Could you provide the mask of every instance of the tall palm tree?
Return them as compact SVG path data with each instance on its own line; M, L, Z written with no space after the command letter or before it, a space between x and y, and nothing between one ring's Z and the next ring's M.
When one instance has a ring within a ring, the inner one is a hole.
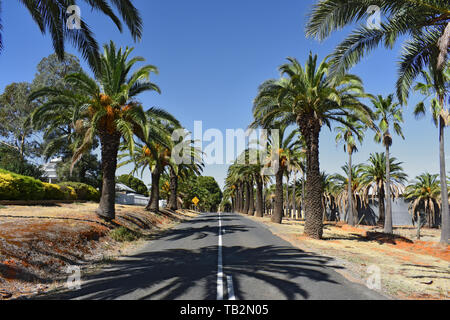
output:
M424 173L416 178L415 182L407 187L405 191L405 199L412 201L410 205L410 210L413 216L413 219L421 225L422 224L420 211L423 210L426 214L428 226L433 228L437 223L436 208L441 208L441 190L440 186L439 175L433 175L428 173Z
M80 17L80 29L69 29L67 25L67 21L69 17L67 13L69 6L75 5L80 2L73 0L64 1L56 0L42 1L34 0L20 0L19 2L28 10L32 18L43 34L50 33L53 46L56 53L61 60L64 60L65 43L68 39L80 51L83 57L87 60L94 71L100 71L100 57L98 53L99 47L91 30L82 17ZM129 29L134 40L141 40L143 28L143 23L139 13L130 0L113 0L109 1L101 0L84 0L83 2L90 6L92 9L100 12L109 17L122 33L123 28L122 23L112 9L113 6L119 13ZM3 48L1 18L0 20L0 54ZM1 0L0 1L0 14L1 12Z
M272 222L282 224L284 200L283 191L283 177L286 171L291 167L293 167L296 160L293 156L295 154L299 151L301 147L299 134L298 130L293 130L288 134L287 129L288 131L289 126L281 122L275 122L272 123L272 128L278 130L278 137L273 136L270 138L268 166L273 166L271 161L274 157L278 158L278 167L275 173L275 192L274 213L271 218ZM275 141L276 137L280 140Z
M199 176L203 170L204 166L201 151L193 145L193 141L186 140L181 143L186 145L182 146L183 152L190 152L191 163L178 163L177 161L170 163L170 187L169 185L170 192L168 204L168 208L174 211L178 209L177 201L178 197L178 187L180 178L182 180L191 176Z
M418 117L425 115L426 111L425 101L431 97L430 108L431 113L434 124L439 128L440 172L442 207L442 224L441 243L448 244L450 233L450 224L449 201L445 195L448 194L448 187L445 181L447 180L446 175L445 136L444 128L450 124L450 116L448 111L445 107L446 95L450 81L450 67L447 67L444 72L440 73L431 66L429 72L423 71L422 75L424 82L418 82L414 88L414 90L419 92L426 97L424 101L420 102L415 109L414 114Z
M317 57L310 54L304 68L295 58L288 58L288 63L280 67L282 78L278 80L269 80L260 87L259 94L255 100L254 113L255 122L263 126L269 125L276 119L286 124L297 124L305 140L306 146L306 168L307 172L306 185L306 206L307 214L305 228L305 234L313 238L321 239L323 232L323 224L322 217L323 209L321 200L322 196L319 156L319 137L323 125L330 127L332 122L337 122L352 127L346 120L348 116L370 122L371 110L360 102L359 98L364 96L362 82L358 77L351 75L346 75L337 79L328 78L329 64L325 61L317 64Z
M352 179L353 177L352 156L357 150L357 142L362 143L364 136L364 131L366 130L367 126L366 126L356 119L347 119L347 121L351 126L351 128L347 126L340 126L336 127L337 134L336 141L338 144L342 142L344 143L344 152L348 152L349 159L347 167L348 171L347 170L348 182L347 186L348 204L348 223L353 226L356 224L355 214L353 202L353 191L352 193L353 185Z
M375 109L375 116L378 121L379 119L378 129L375 136L375 140L377 143L381 143L385 146L386 164L386 212L384 224L384 232L390 234L393 232L391 198L390 191L390 148L392 145L393 139L391 133L391 126L395 133L405 139L400 125L403 123L403 114L402 109L399 103L394 103L394 95L392 94L385 98L380 95L372 98L372 102Z
M378 198L379 216L379 221L384 221L385 214L386 188L389 184L386 184L387 178L386 170L387 166L386 163L387 159L384 153L374 153L376 154L371 154L367 164L361 165L361 181L360 194L365 204L368 205L370 198L374 199L376 195ZM402 194L403 186L407 179L407 176L404 172L400 162L399 163L395 157L389 158L390 178L391 180L389 193L392 197L397 198Z
M172 152L176 142L172 140L172 133L177 129L181 128L179 121L169 113L160 109L151 108L146 113L146 121L141 128L142 136L138 135L139 139L143 142L137 143L137 147L133 150L128 149L129 153L122 154L123 157L128 157L128 159L119 165L123 166L133 162L135 166L134 171L135 174L140 168L142 176L145 169L149 168L152 180L151 186L150 197L146 210L154 212L159 212L160 188L160 179L166 168L169 167L177 169L175 160L172 156Z
M346 175L346 176L339 174L335 174L332 178L334 182L336 202L340 212L350 212L349 207L350 205L353 206L352 212L357 213L358 203L363 204L363 203L359 194L359 190L361 186L361 176L360 178L361 165L360 164L352 166L351 171L349 168L349 164L345 164L342 168ZM351 189L348 188L349 182L351 179ZM351 172L351 178L349 180L349 172ZM359 221L354 220L354 224ZM351 198L351 201L348 200Z
M109 45L104 45L104 52L101 58L102 72L93 79L83 72L66 76L66 81L79 89L76 93L67 90L55 88L43 88L30 95L29 99L33 100L44 96L49 99L40 109L40 114L42 115L62 105L74 105L75 131L84 137L73 155L72 168L80 160L83 155L91 149L96 136L100 139L102 164L103 181L102 194L97 214L108 221L115 219L115 177L119 147L122 139L126 142L130 151L134 151L134 134L142 136L141 128L145 125L146 117L142 105L136 101L137 96L146 91L155 91L159 93L160 89L153 83L149 81L150 74L158 71L156 67L151 65L143 66L131 73L132 68L139 62L144 61L141 57L130 58L133 48L117 49L112 40Z
M332 69L333 74L343 74L362 59L366 54L380 45L392 49L399 38L403 36L408 36L401 58L397 88L398 99L403 103L407 97L414 80L427 64L431 64L438 70L443 70L447 63L447 58L450 41L450 6L448 0L322 0L315 5L310 15L306 30L306 35L323 41L334 32L354 23L369 21L370 16L368 10L370 6L377 6L385 19L377 28L361 25L355 30L342 42L338 45L331 57Z

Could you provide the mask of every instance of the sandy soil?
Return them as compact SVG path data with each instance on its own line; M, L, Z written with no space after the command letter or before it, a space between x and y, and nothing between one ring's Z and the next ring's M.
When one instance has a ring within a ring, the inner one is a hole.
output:
M271 223L269 217L261 218L250 217L255 220L263 223L275 234L304 250L321 254L334 258L345 270L342 274L351 280L365 284L372 274L373 267L379 268L381 272L381 282L382 286L379 291L391 297L399 299L450 299L450 246L444 247L439 244L440 230L423 229L421 241L415 241L416 231L413 227L395 227L394 236L388 236L382 233L382 228L361 226L356 228L344 224L326 223L324 230L324 240L314 240L303 235L304 229L304 222L287 219L280 225Z
M110 224L106 224L95 215L95 210L98 205L93 203L84 204L64 204L50 207L28 206L9 206L0 208L0 300L32 295L52 290L64 284L67 278L67 266L81 266L84 272L96 269L109 261L123 255L129 254L143 244L145 240L149 240L180 222L194 217L196 213L189 211L179 211L175 212L163 211L158 215L150 214L140 207L117 205L117 216L114 224L119 225L140 233L143 237L138 241L131 243L118 243L109 236L109 232L115 226Z

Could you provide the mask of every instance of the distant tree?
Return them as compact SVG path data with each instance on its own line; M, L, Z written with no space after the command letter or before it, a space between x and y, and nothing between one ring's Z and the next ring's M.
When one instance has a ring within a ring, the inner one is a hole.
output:
M439 210L441 207L441 193L439 175L433 175L428 173L424 173L416 178L415 182L407 187L405 191L405 199L412 201L409 208L414 220L420 224L427 222L430 228L438 225L438 220ZM421 211L425 213L426 217L426 221L421 221Z
M102 179L101 164L96 155L91 153L86 153L81 159L73 168L72 173L70 172L72 163L71 158L65 158L62 162L58 164L57 169L57 175L59 180L63 182L78 182L82 183L87 184L96 188L102 188Z
M387 196L386 187L387 176L386 171L387 166L386 163L387 159L385 153L374 153L376 154L371 154L367 164L361 165L361 179L360 194L365 204L369 204L369 197L373 199L377 196L378 198L379 214L379 221L384 221L386 196ZM390 195L393 197L400 197L402 187L407 180L407 174L405 174L402 167L402 163L397 161L396 157L391 157L389 160L390 175L391 183L389 184L390 188Z
M37 72L32 83L33 90L39 89L45 87L51 87L61 89L76 90L76 87L66 81L64 78L70 74L83 72L82 70L79 59L75 56L71 54L65 53L63 60L59 59L56 54L52 54L42 59L37 67Z
M38 154L39 146L39 142L37 139L36 133L29 119L30 114L35 110L37 104L27 101L28 97L31 92L31 84L24 82L20 83L13 83L7 86L4 92L0 97L0 136L4 139L0 139L0 143L18 151L19 155L23 160L26 157Z
M144 182L141 180L131 175L125 175L122 175L117 178L117 182L125 185L137 192L139 194L144 195L148 195L148 189Z
M40 179L44 176L44 172L41 167L31 163L25 159L21 158L19 151L13 148L0 144L0 168L11 172L26 176L32 177L36 179Z

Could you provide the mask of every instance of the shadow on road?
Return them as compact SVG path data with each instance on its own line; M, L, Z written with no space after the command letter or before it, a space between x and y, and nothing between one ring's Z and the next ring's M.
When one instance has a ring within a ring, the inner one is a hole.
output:
M69 292L51 296L43 296L39 299L76 299L81 298L106 300L123 298L128 299L172 300L181 299L193 299L185 295L200 284L203 297L197 299L212 300L216 299L217 261L217 247L213 246L197 250L182 250L176 249L144 253L131 257L124 261L117 261L97 275L91 276L85 279L81 290ZM269 246L251 249L237 246L225 248L227 254L234 258L228 260L225 269L235 275L248 277L259 280L281 291L283 295L279 299L293 299L299 294L305 298L309 296L307 290L298 284L298 277L306 277L315 281L336 283L329 279L327 273L317 270L318 267L323 268L329 259L308 254L294 248ZM241 292L239 281L235 281L235 289L238 297Z

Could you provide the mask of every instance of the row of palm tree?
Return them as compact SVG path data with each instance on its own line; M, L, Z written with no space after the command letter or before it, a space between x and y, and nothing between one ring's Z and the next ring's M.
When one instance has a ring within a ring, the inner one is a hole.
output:
M397 182L402 182L406 177L396 175L396 163L390 160L390 151L393 141L392 132L404 138L401 126L403 122L403 111L399 103L394 102L394 94L387 97L369 95L364 92L362 81L354 75L346 74L338 80L329 76L330 64L325 60L318 65L316 56L310 55L304 68L296 59L288 58L289 63L280 67L281 79L265 81L260 87L253 109L254 119L251 128L282 129L280 145L283 145L283 134L290 128L299 127L292 131L296 140L288 142L293 144L287 147L295 153L295 146L300 146L300 151L306 159L305 166L301 166L300 156L292 158L285 156L289 149L279 148L280 169L275 175L275 197L273 221L281 224L283 208L283 176L287 171L288 163L297 160L297 167L306 173L304 204L306 211L305 233L314 238L322 238L324 205L323 198L324 186L319 164L319 136L323 125L331 127L332 122L338 122L336 142L343 142L349 155L349 161L347 167L347 217L350 224L356 224L353 184L352 154L357 151L357 143L362 141L367 129L373 129L375 133L375 141L384 145L386 151L383 156L373 156L370 161L383 163L383 177L371 186L372 193L378 195L380 206L380 220L384 225L385 233L393 233L391 199L394 192L398 193ZM227 186L233 186L240 192L239 185L235 185L235 180L229 179ZM372 103L372 108L361 102L367 97ZM379 176L380 172L367 173L367 178ZM247 184L242 175L237 175L242 184ZM241 192L239 196L238 209L243 197ZM244 202L243 212L248 212ZM418 83L418 89L423 87Z
M351 156L355 150L355 140L362 138L359 123L365 128L376 129L376 142L382 142L385 147L386 180L383 188L377 186L380 194L384 189L386 200L385 232L392 233L391 185L390 150L393 140L391 130L403 137L400 125L403 121L400 105L392 102L394 96L374 98L364 92L361 79L347 72L368 52L382 43L391 48L400 36L409 36L402 53L397 84L397 94L400 104L406 104L414 82L422 73L426 81L425 85L417 85L414 89L436 96L432 101L432 110L440 131L440 175L442 210L442 228L441 243L448 243L450 232L448 189L446 181L444 129L450 122L449 113L445 106L448 89L448 51L450 43L449 1L425 0L421 1L401 0L390 1L380 0L371 1L359 0L322 0L313 7L306 30L306 35L322 40L348 25L368 19L367 10L370 5L377 5L386 18L379 28L361 26L339 45L328 59L317 65L317 56L310 55L304 68L296 59L288 58L288 63L280 67L281 79L267 81L261 85L253 107L254 119L253 127L271 128L277 124L296 125L304 142L306 180L305 201L306 216L305 233L310 237L321 239L323 231L322 214L324 210L322 198L324 189L321 179L319 159L319 136L323 126L336 122L341 124L339 140L344 140L349 155L347 191L350 221L354 223L352 191L352 171ZM375 112L361 102L361 98L371 97L376 110ZM425 113L425 103L416 107L416 114ZM431 72L428 77L423 72L427 66ZM377 127L374 122L377 118L380 122ZM276 200L280 194L278 185ZM279 215L279 207L273 214Z
M415 181L407 186L407 176L403 169L402 164L394 157L389 157L391 174L390 190L389 195L386 191L387 185L386 163L387 158L385 153L375 153L371 155L366 164L357 164L352 167L351 190L348 189L349 179L347 175L349 171L348 163L342 167L343 174L338 174L329 175L322 172L321 177L323 214L322 215L323 220L341 220L349 223L354 218L354 225L359 224L365 218L367 223L377 222L372 217L360 216L360 212L368 209L371 204L378 205L378 223L384 225L386 210L385 204L388 197L392 200L403 198L410 203L409 207L413 222L420 226L427 222L429 228L438 227L441 219L440 212L442 203L440 195L440 185L439 176L425 173L415 178ZM262 178L261 171L262 166L235 164L230 167L225 194L225 198L232 200L232 210L245 214L261 217L266 213L272 212L272 217L278 204L275 200L280 193L277 184L270 185L270 179L266 176L261 187L250 182L254 176ZM303 203L304 191L295 187L302 185L305 180L301 178L289 184L289 180L282 185L287 189L284 195L288 202L282 208L283 216L288 216L289 212L296 213ZM352 202L349 204L349 191ZM257 209L253 209L255 201ZM353 205L353 210L347 210ZM350 212L355 216L349 216Z
M150 168L152 179L151 197L147 209L153 211L159 211L159 182L161 174L169 167L174 177L172 189L174 193L171 208L176 209L177 190L176 185L179 174L189 172L197 175L202 169L201 158L193 147L182 150L190 150L192 158L196 160L183 166L172 161L171 152L177 143L194 144L182 137L180 141L172 141L173 130L182 129L178 120L169 113L161 109L154 108L144 111L144 106L136 99L140 94L147 91L160 92L159 87L150 81L150 74L159 72L154 65L146 65L131 71L137 63L145 61L143 57L131 57L132 48L117 48L111 40L110 44L104 46L104 52L101 56L101 72L97 72L94 78L83 72L66 76L65 80L78 90L68 90L50 87L38 89L29 96L30 101L39 99L44 102L32 113L31 120L35 125L48 132L62 124L71 128L73 156L72 167L93 147L96 139L100 140L102 172L102 193L97 215L108 221L115 219L115 195L116 171L118 167L118 159L125 159L119 166L135 163L134 173L140 169ZM53 117L59 114L63 117Z
M357 0L325 0L317 2L310 14L306 29L306 35L322 41L330 36L334 32L342 29L347 26L366 22L369 17L367 12L370 5L376 5L385 19L376 29L362 24L338 45L330 57L330 77L335 79L334 83L346 75L347 71L356 64L371 51L382 44L391 50L400 38L405 38L400 60L396 89L399 102L405 105L417 78L422 75L427 83L414 87L423 93L434 97L431 103L431 111L439 130L440 162L440 176L442 207L442 226L441 243L447 244L450 236L450 224L448 190L446 180L445 149L445 128L450 122L449 112L446 106L448 94L448 53L450 46L450 6L447 0L377 0L373 1ZM425 103L417 107L416 114L425 114ZM428 75L424 73L427 67L429 71ZM384 145L389 145L389 138Z

